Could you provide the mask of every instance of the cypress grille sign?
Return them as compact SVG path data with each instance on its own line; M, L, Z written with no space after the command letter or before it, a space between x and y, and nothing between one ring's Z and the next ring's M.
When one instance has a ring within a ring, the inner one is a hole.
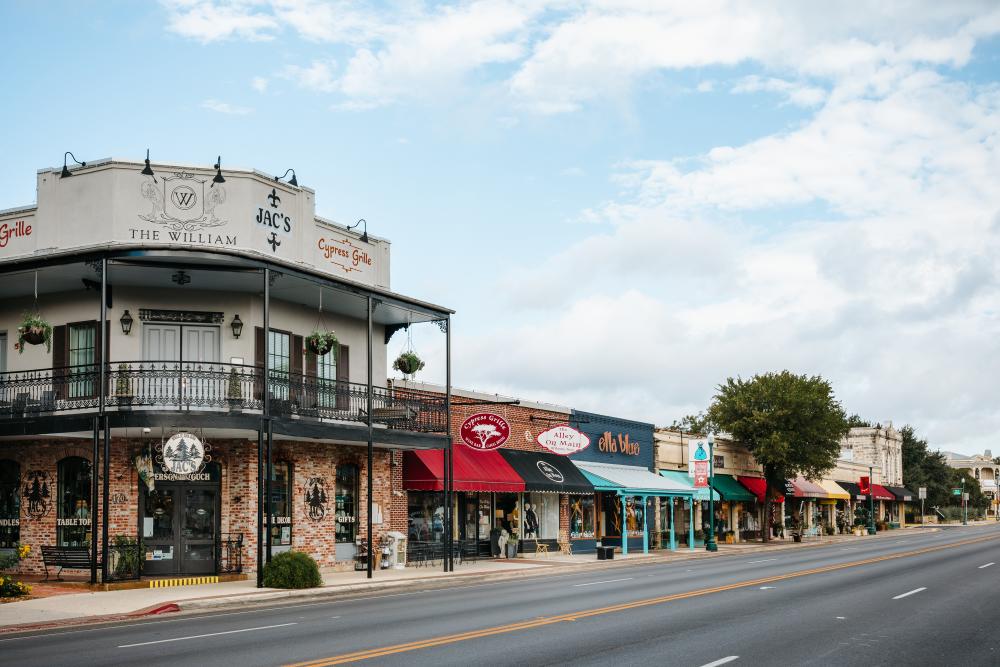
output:
M539 445L551 452L559 455L568 456L584 450L591 444L590 438L585 434L567 425L558 425L541 432L536 439Z
M511 430L509 424L501 416L491 413L479 413L469 417L462 425L460 431L461 438L466 445L476 450L491 450L499 448L508 440Z

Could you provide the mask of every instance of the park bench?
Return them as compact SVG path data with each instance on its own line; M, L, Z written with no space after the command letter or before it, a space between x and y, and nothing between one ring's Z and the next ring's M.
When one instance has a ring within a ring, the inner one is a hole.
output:
M49 578L48 567L60 567L55 579L62 581L60 575L63 568L89 570L91 566L89 547L72 547L46 546L41 547L43 561L46 573L45 580ZM102 566L99 561L98 567Z

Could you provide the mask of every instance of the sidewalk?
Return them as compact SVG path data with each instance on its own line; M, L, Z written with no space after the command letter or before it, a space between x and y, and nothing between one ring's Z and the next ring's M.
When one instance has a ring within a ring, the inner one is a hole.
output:
M622 555L616 553L613 561L597 561L594 554L567 555L554 553L546 557L529 556L512 560L492 559L456 564L454 573L444 573L440 567L411 567L401 570L381 570L375 572L372 580L367 580L363 571L330 572L323 575L324 584L322 588L298 590L257 589L253 580L183 587L86 592L62 591L49 597L0 604L0 633L79 623L114 620L166 611L191 611L290 599L304 599L367 591L375 591L425 584L434 586L458 580L486 580L547 574L613 567L623 562L638 564L709 558L739 553L806 548L859 540L899 536L913 527L902 530L891 531L874 536L825 536L817 541L798 543L788 542L720 544L718 553L710 553L701 548Z

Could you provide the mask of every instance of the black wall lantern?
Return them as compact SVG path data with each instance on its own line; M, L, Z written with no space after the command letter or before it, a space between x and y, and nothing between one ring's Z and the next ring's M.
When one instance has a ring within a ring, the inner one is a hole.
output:
M232 332L235 339L239 339L243 329L243 323L240 318L238 314L236 314L233 319L231 323Z
M72 175L68 168L67 163L67 157L72 157L73 161L80 165L82 167L86 167L86 162L82 162L78 161L72 153L67 151L64 155L64 165L60 174L60 178L70 177Z
M287 177L289 173L293 174L287 182L294 187L298 187L298 185L294 169L288 169L282 177L275 176L274 179L277 182Z
M147 149L147 154L145 160L145 165L144 169L140 172L142 175L146 175L152 177L154 182L157 182L153 171L151 167L149 156L149 149Z
M364 224L363 230L364 230L360 240L363 242L367 243L369 242L369 238L367 234L367 224L365 219L359 219L355 224L348 227L349 230L353 229L360 225Z
M121 328L124 335L127 336L130 334L134 320L130 314L128 309L126 309L120 319Z
M226 182L221 172L221 155L219 155L214 167L217 171L216 175L213 177L212 184L210 187L214 187L215 184L220 184Z

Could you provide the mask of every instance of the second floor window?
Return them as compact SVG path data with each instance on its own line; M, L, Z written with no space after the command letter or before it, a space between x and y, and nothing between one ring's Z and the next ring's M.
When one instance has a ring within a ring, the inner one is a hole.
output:
M92 323L68 325L68 364L71 368L70 373L69 396L73 398L89 397L95 395L94 370L96 343L96 326Z
M6 372L7 368L6 352L7 348L7 335L4 333L0 333L0 373Z
M329 408L336 408L336 402L337 358L338 351L336 347L321 356L317 357L317 379L318 393L317 397L320 407Z
M290 334L271 330L269 334L269 365L271 372L272 388L271 393L275 398L287 399L289 395L289 375L291 363L290 346Z

